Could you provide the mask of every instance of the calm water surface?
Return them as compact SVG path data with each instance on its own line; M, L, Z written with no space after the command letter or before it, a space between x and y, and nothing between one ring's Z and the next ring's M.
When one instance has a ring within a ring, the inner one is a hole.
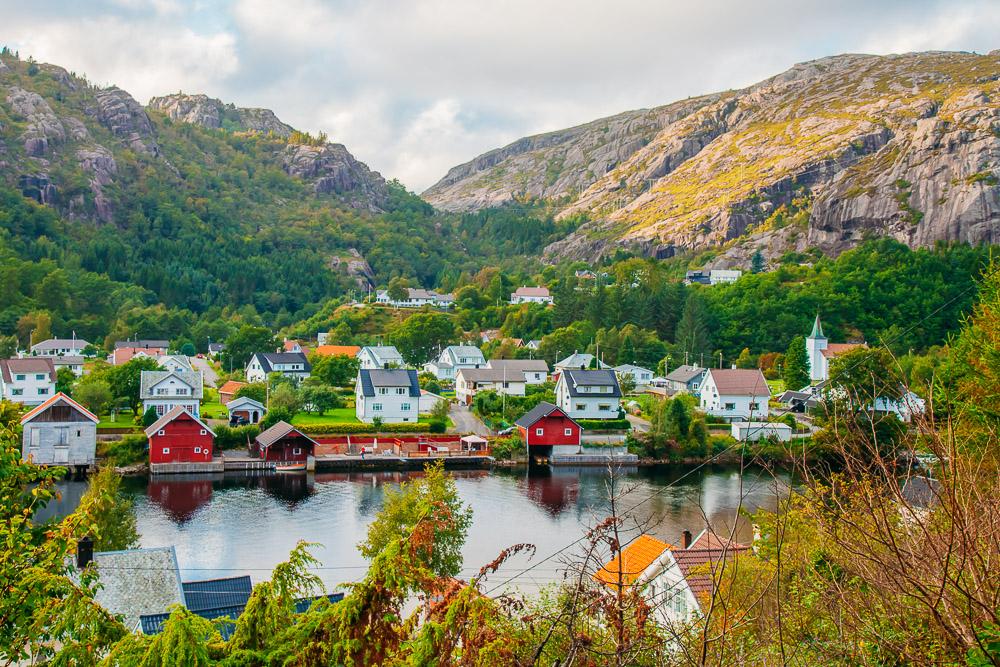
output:
M322 544L313 551L324 567L317 572L329 588L362 577L367 565L355 547L382 506L385 490L422 473L322 473L314 475L210 476L176 476L126 479L123 488L134 497L141 546L175 546L183 578L196 579L249 574L255 582L267 579L273 566L283 560L299 539ZM498 582L576 541L597 518L606 516L608 497L608 472L597 467L454 472L459 494L473 510L473 523L464 549L465 567L461 576L470 576L507 546L527 541L537 547L537 556L512 558L492 580ZM705 528L706 516L718 533L735 525L740 539L750 540L750 526L736 514L738 509L774 508L776 480L767 472L751 470L741 476L736 468L709 467L693 472L682 467L636 468L624 471L617 483L632 489L623 504L631 506L641 502L633 517L648 526L648 532L675 544L684 528L696 533ZM553 558L517 579L517 585L526 591L559 579L559 558ZM75 507L85 487L85 482L64 482L62 502L46 510L55 516Z

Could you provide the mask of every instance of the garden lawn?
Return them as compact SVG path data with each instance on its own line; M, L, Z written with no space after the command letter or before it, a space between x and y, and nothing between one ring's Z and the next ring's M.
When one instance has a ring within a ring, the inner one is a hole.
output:
M355 415L355 407L346 407L331 410L322 415L318 415L304 412L297 413L293 418L291 423L298 425L322 424L343 423L359 423Z
M136 427L132 411L119 411L113 421L110 414L101 416L97 429L108 428L132 428Z
M202 418L206 418L228 420L228 411L225 406L220 403L217 398L212 401L203 401L200 405L200 411Z

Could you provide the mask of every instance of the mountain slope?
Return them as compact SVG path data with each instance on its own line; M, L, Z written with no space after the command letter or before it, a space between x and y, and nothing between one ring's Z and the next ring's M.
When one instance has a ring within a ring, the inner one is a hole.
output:
M891 236L914 247L941 241L1000 243L1000 51L984 56L962 53L923 53L894 56L843 55L805 63L751 87L686 108L645 142L565 204L560 215L586 214L592 221L546 249L549 257L589 258L609 254L624 244L660 258L680 250L725 246L719 265L744 265L756 247L769 256L814 245L834 254L871 235ZM507 184L538 179L538 167L515 173L513 164L500 161L492 169L504 169ZM450 206L461 198L446 198L438 184L427 196L437 206Z

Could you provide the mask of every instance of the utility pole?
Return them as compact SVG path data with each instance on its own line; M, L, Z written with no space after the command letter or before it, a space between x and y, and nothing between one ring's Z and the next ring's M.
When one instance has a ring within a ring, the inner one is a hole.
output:
M722 369L722 364L723 358L721 350L719 353L719 369Z

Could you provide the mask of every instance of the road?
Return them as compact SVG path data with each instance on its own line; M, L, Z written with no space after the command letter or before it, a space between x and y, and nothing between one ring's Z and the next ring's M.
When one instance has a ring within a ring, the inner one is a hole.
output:
M650 430L651 425L649 421L640 417L626 413L626 418L632 426L633 430L639 433L644 433Z
M207 361L205 358L189 357L190 360L194 369L202 371L205 385L212 387L217 387L218 376L216 372Z
M449 415L455 426L455 430L460 433L466 434L471 433L482 436L487 436L492 434L491 430L466 406L454 402L450 404Z

